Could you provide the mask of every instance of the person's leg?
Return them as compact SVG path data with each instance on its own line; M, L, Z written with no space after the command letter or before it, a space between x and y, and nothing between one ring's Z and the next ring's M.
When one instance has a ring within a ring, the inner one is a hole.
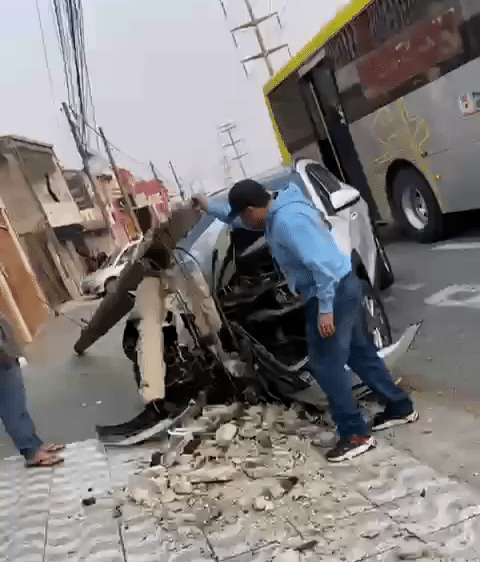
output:
M344 281L338 287L334 305L334 314L336 331L334 336L328 339L322 338L318 330L318 304L314 299L307 304L307 336L309 360L309 365L312 375L329 398L333 420L335 421L340 438L349 438L353 436L369 436L369 430L353 397L350 374L344 369L349 356L351 340L354 324L354 317L350 311L351 305L350 300L343 290Z
M20 367L16 362L10 366L0 365L0 416L7 432L13 441L20 453L25 457L27 461L31 461L40 450L42 446L42 442L37 435L33 422L27 410L25 390L23 379Z
M413 404L407 393L396 385L382 358L378 354L373 341L366 329L365 311L361 303L362 295L361 283L355 278L351 280L350 294L357 294L357 305L355 313L355 320L352 334L351 349L347 364L378 397L386 406L385 412L397 421L388 425L396 425L417 420L418 415L414 410ZM374 422L372 429L379 429L379 418Z

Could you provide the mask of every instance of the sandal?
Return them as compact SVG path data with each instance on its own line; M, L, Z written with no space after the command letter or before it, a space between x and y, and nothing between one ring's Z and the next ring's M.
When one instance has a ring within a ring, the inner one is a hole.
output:
M41 450L36 454L34 458L26 462L26 467L51 467L55 466L64 462L64 458L54 454L51 454Z
M52 444L44 447L42 447L42 451L46 452L47 453L56 453L65 450L65 446L63 445Z

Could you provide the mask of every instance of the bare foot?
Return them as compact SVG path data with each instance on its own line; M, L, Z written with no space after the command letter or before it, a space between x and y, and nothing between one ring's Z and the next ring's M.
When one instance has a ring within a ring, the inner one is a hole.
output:
M62 445L52 444L42 447L42 449L43 451L49 453L56 453L64 450L66 446Z
M43 450L39 450L32 460L27 461L27 467L51 467L55 466L64 462L64 458L55 454L49 453Z

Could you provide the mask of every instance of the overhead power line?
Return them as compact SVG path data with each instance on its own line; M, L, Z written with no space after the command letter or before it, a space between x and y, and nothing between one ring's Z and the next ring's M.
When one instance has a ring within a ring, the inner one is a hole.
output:
M51 95L53 104L55 105L55 95L53 82L52 75L49 63L48 54L46 46L45 35L39 4L39 0L36 0L36 6L37 14L41 35L42 44L43 48L45 62L48 74Z
M110 141L108 141L111 148L131 161L137 164L142 166L149 167L151 164L141 161L130 155L121 149ZM94 126L87 122L85 124L87 129L88 129L94 133L98 139L101 139L101 135L98 127ZM78 116L72 107L69 107L70 112L73 114L76 119L78 119Z
M86 57L86 48L84 31L83 5L81 0L52 0L57 37L63 62L65 82L69 106L74 110L80 141L87 147L89 139L86 123L91 118L96 127L96 120L90 79Z

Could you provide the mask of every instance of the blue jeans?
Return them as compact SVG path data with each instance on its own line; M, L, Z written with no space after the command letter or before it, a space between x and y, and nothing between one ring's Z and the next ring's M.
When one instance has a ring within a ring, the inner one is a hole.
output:
M26 394L21 369L16 361L13 365L7 365L0 364L0 417L4 425L6 431L10 436L19 452L28 460L32 459L42 446L42 442L36 434L34 424L27 410L26 403Z
M322 338L317 328L318 312L318 299L310 299L306 305L308 354L309 352L309 366L311 373L329 399L332 417L337 426L339 437L347 437L355 435L364 436L370 435L369 429L354 399L352 389L351 374L346 371L345 365L349 366L361 379L387 406L390 413L406 415L412 412L412 402L406 393L396 386L383 360L378 355L373 340L367 332L365 314L362 304L362 289L360 281L354 273L350 273L341 280L337 288L334 303L334 316L336 332L332 338L326 339Z

